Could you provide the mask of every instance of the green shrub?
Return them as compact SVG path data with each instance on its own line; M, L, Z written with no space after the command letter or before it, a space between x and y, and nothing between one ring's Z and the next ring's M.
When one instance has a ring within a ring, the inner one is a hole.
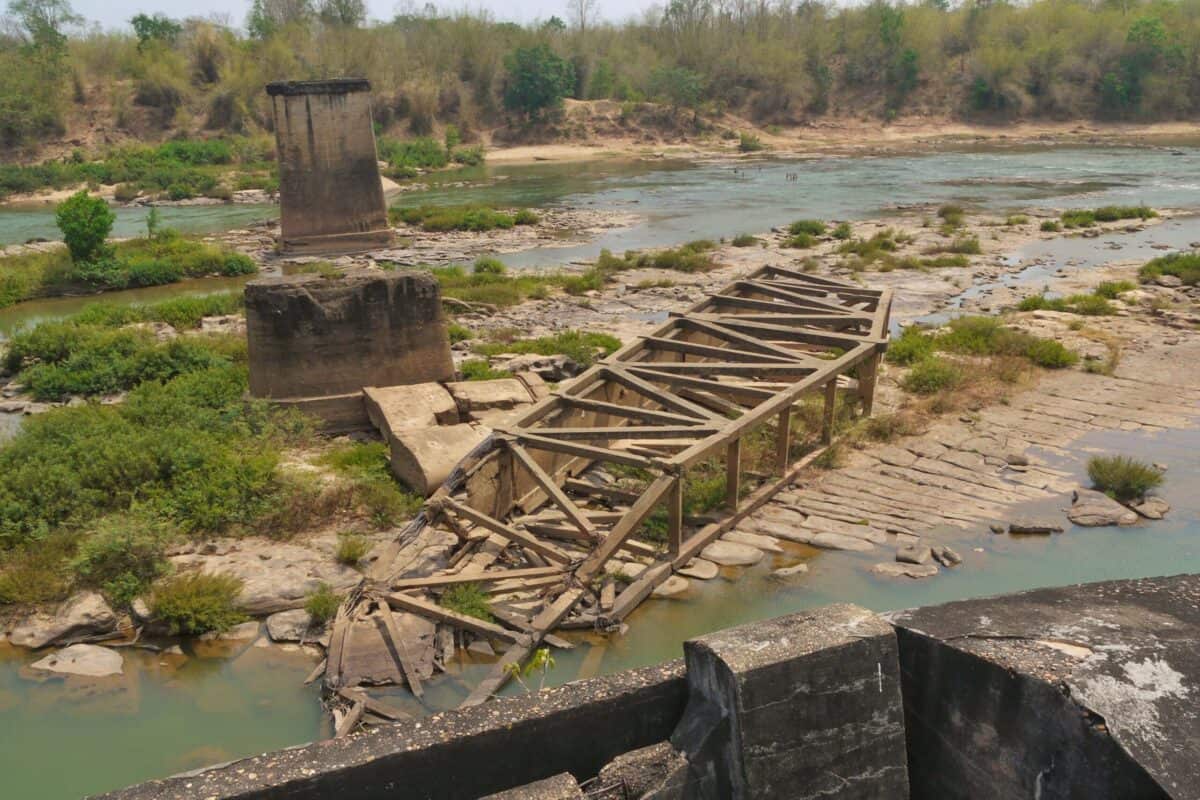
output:
M753 246L759 243L759 239L753 235L747 234L739 234L732 239L731 244L735 247L748 247Z
M1040 230L1043 232L1060 232L1062 229L1062 224L1056 220L1043 220L1040 225Z
M465 326L455 322L451 322L448 326L448 333L449 339L452 344L469 340L474 338L474 332Z
M136 513L119 517L111 516L101 520L94 531L83 539L72 567L80 583L100 589L113 604L119 607L127 607L148 589L153 582L167 573L169 565L165 557L165 549L176 533L172 525L149 515Z
M1148 492L1160 486L1163 481L1163 473L1156 468L1127 456L1097 456L1089 459L1087 466L1088 474L1095 488L1122 502L1129 502L1141 499Z
M489 596L479 584L473 583L451 585L443 593L439 601L440 605L449 610L489 622L493 622L494 618L491 609Z
M766 145L762 143L757 135L746 133L740 133L738 150L744 153L757 152L766 149Z
M961 205L951 203L942 205L938 210L937 215L948 225L954 227L961 226L965 219L965 211Z
M900 336L892 340L886 353L886 360L892 363L903 365L910 365L932 356L936 348L934 337L929 334L919 327L910 325L903 329Z
M421 227L424 231L433 232L463 231L482 232L497 229L508 229L517 224L514 216L508 213L500 212L489 206L474 204L472 205L446 206L393 207L389 213L392 221Z
M1104 296L1096 294L1090 295L1079 294L1061 298L1048 298L1043 294L1024 298L1017 306L1019 311L1047 310L1093 316L1115 315L1116 310Z
M811 236L821 236L825 234L826 230L826 226L822 221L809 219L803 219L792 223L787 231L794 236L801 234L807 234Z
M1094 226L1096 220L1095 214L1089 210L1072 210L1061 213L1062 227L1069 229Z
M978 238L974 236L964 236L953 239L950 243L938 245L928 250L929 253L948 253L970 255L977 255L982 253L982 249Z
M817 244L817 240L813 235L806 233L801 233L789 236L782 242L782 246L787 248L802 249L811 248Z
M27 542L11 549L0 549L0 604L24 604L43 603L65 599L73 588L72 575L69 566L76 536L72 534L55 534ZM0 545L4 541L0 535Z
M1049 339L1037 339L1029 344L1024 354L1035 364L1046 369L1059 369L1069 367L1078 362L1078 355L1057 341Z
M852 235L852 228L848 222L840 222L834 229L831 235L836 239L840 241L846 241L850 239Z
M168 625L173 635L196 635L225 631L248 618L236 608L235 604L242 587L242 580L231 576L188 573L164 580L154 588L151 606L153 614Z
M915 363L903 380L902 387L906 390L915 394L928 395L958 386L963 381L963 374L960 368L947 360L933 355Z
M539 223L540 219L539 215L527 208L523 208L516 211L513 218L516 225L535 225Z
M1096 296L1107 299L1117 299L1122 293L1131 291L1137 288L1133 282L1121 280L1123 281L1106 281L1102 282L1095 288L1093 292Z
M313 625L322 625L335 617L343 600L342 596L336 594L328 583L321 582L316 590L307 596L304 607L312 619Z
M502 342L482 343L475 346L475 352L485 356L492 356L504 353L549 355L565 355L584 367L590 366L597 359L597 354L606 357L621 347L620 340L608 334L572 330L537 338Z
M950 331L936 338L938 349L962 354L979 356L996 355L1018 356L1025 355L1031 343L1037 338L1004 325L998 318L983 316L962 316L952 320L949 324Z
M474 262L473 269L474 274L479 275L503 275L507 272L504 264L496 258L486 257L480 257Z
M449 162L448 152L441 143L432 138L422 137L405 141L382 137L378 141L378 151L381 159L387 162L390 167L404 169L438 169L446 166Z
M1005 221L1005 226L1018 226L1027 224L1029 221L1029 217L1022 214L1008 216Z
M1193 286L1200 283L1200 251L1190 253L1175 253L1154 259L1146 263L1139 271L1139 279L1144 282L1150 282L1164 275L1178 276L1185 285Z
M90 196L84 189L61 203L56 210L56 221L73 260L78 264L90 262L104 256L106 251L105 243L115 221L115 215L102 198Z
M336 559L340 563L350 566L357 565L370 549L370 541L361 535L351 533L340 536L336 552Z
M1095 220L1101 222L1110 222L1128 219L1143 219L1153 218L1159 216L1155 210L1144 205L1134 206L1121 206L1111 205L1095 209L1093 215Z

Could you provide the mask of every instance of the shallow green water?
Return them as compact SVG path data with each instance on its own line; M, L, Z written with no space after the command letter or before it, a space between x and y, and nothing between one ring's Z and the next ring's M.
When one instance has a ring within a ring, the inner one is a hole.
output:
M1055 149L783 162L765 161L749 166L609 162L477 170L472 180L498 180L490 186L407 195L408 202L480 200L513 205L569 205L631 210L647 220L582 248L536 250L508 259L511 263L554 263L593 254L604 245L618 250L764 229L803 216L865 218L905 203L963 200L996 210L1032 205L1064 207L1138 201L1165 207L1200 207L1199 151ZM6 731L0 757L6 797L70 798L214 762L320 738L325 735L314 688L299 685L312 664L307 657L250 649L236 658L191 658L176 670L154 654L127 652L127 677L91 691L60 681L37 682L21 674L31 654L0 648L0 730ZM678 657L683 639L730 625L843 600L882 610L1065 583L1200 570L1200 431L1182 431L1152 437L1112 433L1086 438L1079 447L1138 454L1172 466L1164 494L1175 508L1167 520L1131 529L1076 529L1052 538L949 534L944 538L967 556L965 565L929 581L894 581L874 577L864 569L876 560L865 556L808 554L810 574L782 585L768 577L771 567L798 560L800 553L707 583L697 582L683 598L647 603L634 615L628 634L558 654L549 684ZM1017 258L1123 260L1165 236L1177 248L1200 238L1200 226L1190 219L1128 242L1126 251L1105 251L1101 240L1069 240L1061 253L1029 250ZM467 659L460 676L443 676L429 685L424 710L407 697L396 699L416 712L454 706L489 663ZM76 312L97 298L63 298L0 310L0 333L32 322ZM227 281L198 282L106 295L104 302L139 302L227 288ZM0 211L0 238L17 224ZM171 210L189 214L237 206ZM211 224L245 224L208 216ZM1065 499L1047 504L1047 511L1067 504Z
M167 206L159 208L160 224L186 233L205 234L244 227L252 223L279 217L279 206L251 204L215 204L191 206ZM55 223L53 204L27 205L0 208L0 245L23 243L32 239L60 239L61 235ZM114 208L116 219L112 234L116 237L131 237L145 234L145 220L149 209L141 206Z

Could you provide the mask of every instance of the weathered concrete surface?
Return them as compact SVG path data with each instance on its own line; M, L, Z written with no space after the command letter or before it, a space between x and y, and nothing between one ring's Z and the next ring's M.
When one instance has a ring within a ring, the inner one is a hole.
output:
M742 798L908 798L903 719L895 634L888 624L870 612L853 605L835 605L808 612L729 629L684 643L689 691L687 712L670 740L689 760L687 797L738 800Z
M247 284L245 292L250 370L250 388L252 396L273 399L318 398L359 394L364 387L446 381L454 374L437 282L430 274L408 271L355 270L335 278L312 274L257 279Z
M455 425L396 431L390 441L391 456L390 461L393 472L410 489L427 497L438 489L462 459L490 435L491 429L484 426L467 423Z
M362 78L268 84L267 91L271 98L280 174L281 250L291 253L323 253L348 252L388 246L392 238L378 165L368 82Z
M892 614L900 644L913 797L1037 798L1200 798L1200 575L1110 582L1034 591L1003 597L972 600Z
M382 387L366 387L363 391L368 417L385 438L390 441L394 431L456 424L460 421L457 406L453 397L440 383L430 383Z
M582 800L584 795L577 781L569 773L564 773L505 791L489 795L480 800Z
M362 733L237 761L230 765L150 782L101 796L110 800L278 799L297 800L393 800L400 797L466 800L568 772L576 776L592 776L617 755L665 740L682 713L687 694L681 660L570 684L530 696L509 697L469 709L442 713L418 722L377 728Z

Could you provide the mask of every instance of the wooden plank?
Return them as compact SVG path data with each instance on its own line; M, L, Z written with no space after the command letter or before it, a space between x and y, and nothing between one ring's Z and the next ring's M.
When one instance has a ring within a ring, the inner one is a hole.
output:
M869 417L872 413L880 356L877 352L875 355L861 363L857 369L857 377L859 385L859 393L863 407L863 414Z
M683 505L684 497L684 482L682 477L676 477L671 488L667 501L668 509L668 552L673 556L678 553L683 541L684 509Z
M327 659L322 659L318 665L310 672L303 682L304 685L309 685L323 675L326 669Z
M596 485L585 480L577 478L567 478L564 482L564 488L578 494L590 494L618 502L631 503L638 497L636 493L615 487L603 485Z
M776 469L781 473L785 472L790 458L792 407L789 407L779 412L777 423L776 444Z
M608 364L605 368L605 374L617 383L668 409L679 413L696 417L702 421L710 421L714 416L713 412L677 396L666 390L632 374L623 368Z
M595 527L587 517L550 476L543 470L523 447L513 442L507 442L506 445L515 458L549 497L551 501L561 509L566 518L582 532L591 538L597 537Z
M560 440L521 430L498 431L515 437L525 446L579 457L593 461L617 463L649 469L657 468L654 462L642 457L623 452L570 441Z
M485 590L488 594L504 594L555 585L562 582L564 578L562 575L523 579L513 587L502 583L490 583L486 585Z
M707 407L729 419L738 417L744 412L744 408L738 404L712 394L681 386L677 391L679 395Z
M492 606L492 613L497 619L518 631L528 633L531 629L530 620L519 613L502 608L497 603ZM570 650L575 648L575 644L551 633L547 633L542 637L545 643L557 649Z
M692 416L657 410L631 406L627 406L615 403L571 396L560 397L566 405L585 411L624 417L650 423L673 425L700 425L703 421Z
M677 318L680 327L705 334L712 337L736 343L746 350L771 354L792 359L796 352L786 347L752 337L707 319L701 319L694 317L681 317Z
M602 612L607 614L612 611L613 606L616 595L615 588L615 581L611 579L607 579L601 587L600 600L600 608Z
M719 426L711 425L679 426L631 426L612 427L567 427L526 429L535 432L538 436L568 441L585 440L606 440L631 439L635 440L652 439L693 438L705 436L719 430Z
M850 313L844 306L783 289L766 282L750 280L735 281L733 285L737 290L761 294L774 297L802 308L827 310L832 313Z
M773 396L772 392L755 387L749 384L720 382L692 376L655 371L650 369L632 368L631 372L649 379L670 384L727 396L744 399L752 403L759 403Z
M825 387L822 426L822 442L827 445L832 443L834 430L837 394L837 379L836 375L827 382Z
M805 376L820 368L821 361L813 358L803 359L797 358L798 363L766 362L734 362L700 361L672 362L644 361L626 362L628 368L650 369L660 373L664 372L703 375L718 375L744 377L751 377L761 375L777 378L790 375Z
M372 697L361 689L354 690L343 688L338 691L338 695L353 703L361 701L365 704L365 710L380 717L395 721L401 721L413 718L410 714Z
M657 337L643 337L650 350L659 351L675 352L728 361L742 361L761 362L765 360L780 363L787 363L802 359L797 353L784 356L774 353L766 353L690 342L686 340Z
M383 622L383 629L389 639L403 675L413 695L419 698L424 694L420 680L408 656L407 649L400 631L390 608L385 604L381 604L379 615Z
M470 583L484 583L508 580L543 577L564 574L562 567L538 567L520 569L498 570L468 575L459 574L434 576L427 578L397 579L390 583L390 588L398 591L431 588Z
M730 508L736 508L740 497L741 475L741 457L742 447L740 438L735 438L729 442L726 452L726 469L727 475L725 504Z
M391 593L383 597L389 606L437 620L474 633L499 639L519 645L527 643L528 637L514 633L500 626L444 608L432 602L402 593Z
M522 545L556 563L565 564L571 562L570 558L555 547L540 541L535 536L507 525L451 498L446 498L442 501L457 515L464 517L474 523L506 538Z
M359 698L354 701L349 711L335 730L335 739L343 738L354 730L361 720L366 707L365 699Z
M333 689L340 688L342 672L342 663L345 653L345 645L347 632L350 622L343 603L336 614L331 631L330 645L327 654L327 664L325 678L326 685Z

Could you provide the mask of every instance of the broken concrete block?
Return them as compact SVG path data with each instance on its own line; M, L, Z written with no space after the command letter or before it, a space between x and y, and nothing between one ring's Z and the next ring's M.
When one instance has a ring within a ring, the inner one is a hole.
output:
M582 800L585 796L575 778L569 773L563 773L551 777L505 791L484 796L481 800Z
M481 381L464 381L447 383L446 387L457 403L460 414L468 414L496 409L510 409L531 403L534 398L524 381L513 378Z
M413 491L429 496L443 483L461 460L490 434L490 429L472 424L453 425L413 430L402 430L395 433L391 441L391 464L394 474Z
M687 759L668 742L660 742L616 757L601 769L598 776L602 786L620 785L624 787L626 796L636 798L652 797L656 800L665 800L669 797L683 797L683 787L686 782Z
M368 417L388 442L394 431L457 424L459 420L457 405L448 391L440 383L428 382L416 384L382 387L365 387L363 391Z
M690 700L670 742L689 760L687 797L744 799L826 796L844 798L908 798L907 764L896 638L890 625L864 608L843 604L719 632L684 643Z

